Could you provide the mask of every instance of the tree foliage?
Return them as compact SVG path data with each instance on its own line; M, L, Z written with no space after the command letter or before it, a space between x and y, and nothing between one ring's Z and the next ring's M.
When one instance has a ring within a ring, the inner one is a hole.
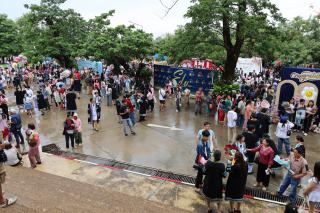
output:
M3 60L4 57L8 57L16 55L20 53L21 49L18 30L16 23L12 20L8 19L7 15L1 14L0 15L0 56Z
M34 58L50 56L58 60L63 66L68 67L72 66L73 62L73 59L77 54L85 34L84 28L85 30L86 23L80 14L71 9L64 10L59 6L67 0L42 0L39 5L32 4L24 6L30 11L22 17L18 22L24 41L24 52L28 58Z
M283 19L279 13L277 8L267 0L200 0L192 0L193 4L189 9L186 16L191 18L191 22L181 27L173 34L169 34L162 38L158 38L155 43L155 48L160 54L164 54L170 56L170 62L178 63L185 59L196 57L199 58L209 58L216 62L224 63L226 72L222 78L230 82L235 74L234 70L238 57L250 57L257 56L262 58L265 65L269 65L274 61L280 59L287 65L292 66L313 63L319 63L320 59L320 16L315 16L305 20L300 17L297 17L291 21Z
M152 53L169 56L170 63L179 64L182 60L192 58L211 59L218 64L224 64L225 68L223 79L228 82L232 81L238 56L245 57L257 56L263 58L264 64L270 64L274 61L280 59L287 65L294 66L312 63L320 63L320 16L315 16L308 19L297 17L291 21L282 19L276 7L268 0L193 0L191 5L186 15L191 21L185 25L178 28L174 34L168 34L164 37L153 40L152 35L134 27L121 25L112 28L110 24L110 18L116 11L108 11L87 21L79 14L71 9L62 9L61 5L67 0L41 0L40 4L24 5L29 11L16 22L8 19L6 15L0 15L0 58L8 57L22 53L26 55L31 62L40 62L46 57L56 58L62 66L71 67L76 57L82 57L114 63L116 67L123 66L127 69L129 60L137 59L141 61Z
M24 6L30 10L18 21L19 29L23 38L23 53L34 62L40 61L45 57L51 57L58 60L62 66L68 67L72 66L75 58L79 56L81 57L92 58L97 60L104 59L108 62L127 67L127 62L133 59L142 59L152 52L152 46L153 44L152 35L145 32L132 26L127 27L123 25L111 27L109 17L115 14L113 10L102 14L94 18L87 21L79 14L71 9L62 9L61 6L67 0L42 0L39 5L32 4Z
M159 38L155 40L155 52L161 53L161 55L165 55L169 57L170 63L174 63L178 64L180 62L185 59L195 58L208 59L213 59L217 64L223 63L225 51L221 46L212 45L210 41L212 39L210 35L206 38L199 37L197 31L193 28L189 28L189 24L176 30L174 35L168 34L163 38Z
M127 62L133 59L139 59L140 61L145 58L148 54L152 52L153 40L152 35L144 32L143 30L137 29L133 26L128 26L121 25L114 27L110 27L109 17L113 15L114 11L107 12L88 21L88 32L84 42L82 55L87 56L91 56L96 59L103 59L110 63L113 63L117 65L121 65L128 68Z
M236 64L241 52L242 47L248 40L257 38L264 31L275 26L277 20L280 20L277 7L268 0L193 0L193 4L189 9L186 16L192 19L190 25L198 31L199 36L204 38L211 37L211 45L221 45L226 51L226 58L224 68L223 79L228 82L232 81L234 77Z
M313 17L308 18L310 19L305 20L300 17L296 17L295 19L291 21L279 26L278 30L279 34L278 41L278 48L276 52L276 57L282 59L287 65L295 66L304 64L308 64L316 62L320 63L320 42L319 38L320 34L320 22L319 18Z

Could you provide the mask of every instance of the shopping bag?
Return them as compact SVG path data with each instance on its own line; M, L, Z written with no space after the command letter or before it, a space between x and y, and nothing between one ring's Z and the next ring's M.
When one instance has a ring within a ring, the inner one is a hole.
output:
M199 161L198 162L202 165L204 166L207 162L207 160L205 160L205 158L200 155L199 156Z

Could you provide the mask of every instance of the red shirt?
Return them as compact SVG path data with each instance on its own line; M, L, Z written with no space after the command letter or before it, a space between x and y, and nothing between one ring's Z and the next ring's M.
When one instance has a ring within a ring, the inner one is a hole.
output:
M65 90L65 88L61 87L63 88L58 89L58 90L60 94L64 94Z
M270 147L264 148L262 144L261 145L253 149L254 153L255 152L259 151L259 162L265 165L267 165L271 166L273 163L274 156L274 152L272 148Z
M132 104L130 99L126 99L126 103L129 108L130 112L134 112L134 106Z
M80 80L81 78L81 76L79 72L76 72L75 71L74 76L76 80Z

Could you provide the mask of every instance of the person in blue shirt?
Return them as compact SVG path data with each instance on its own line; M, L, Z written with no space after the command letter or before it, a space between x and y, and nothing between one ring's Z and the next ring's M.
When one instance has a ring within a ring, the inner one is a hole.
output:
M21 131L22 125L21 116L13 109L11 109L10 112L11 119L10 124L10 130L14 136L16 140L16 147L19 151L21 153L20 145L22 145L23 149L23 153L24 151L25 153L26 149L24 141L24 137Z
M211 158L211 152L209 139L210 133L208 130L204 130L203 132L202 130L202 138L200 139L196 149L197 153L196 159L195 162L197 166L197 171L198 169L197 176L195 182L195 186L198 190L199 189L202 187L203 183L203 175L206 162L208 160Z

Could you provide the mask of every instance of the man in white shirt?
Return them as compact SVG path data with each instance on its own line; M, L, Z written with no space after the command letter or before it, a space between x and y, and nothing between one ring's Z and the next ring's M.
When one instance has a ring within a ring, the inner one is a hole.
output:
M219 148L218 146L216 137L214 132L211 128L211 124L208 122L204 122L204 124L203 129L201 129L199 130L197 135L196 138L196 146L198 143L202 138L202 132L206 130L210 133L210 137L209 135L208 140L210 146L210 150L213 152L215 150Z
M228 135L228 141L229 143L233 143L235 141L236 135L236 129L237 113L235 111L235 107L234 105L232 106L230 111L228 111L227 116ZM232 137L231 135L232 133Z

